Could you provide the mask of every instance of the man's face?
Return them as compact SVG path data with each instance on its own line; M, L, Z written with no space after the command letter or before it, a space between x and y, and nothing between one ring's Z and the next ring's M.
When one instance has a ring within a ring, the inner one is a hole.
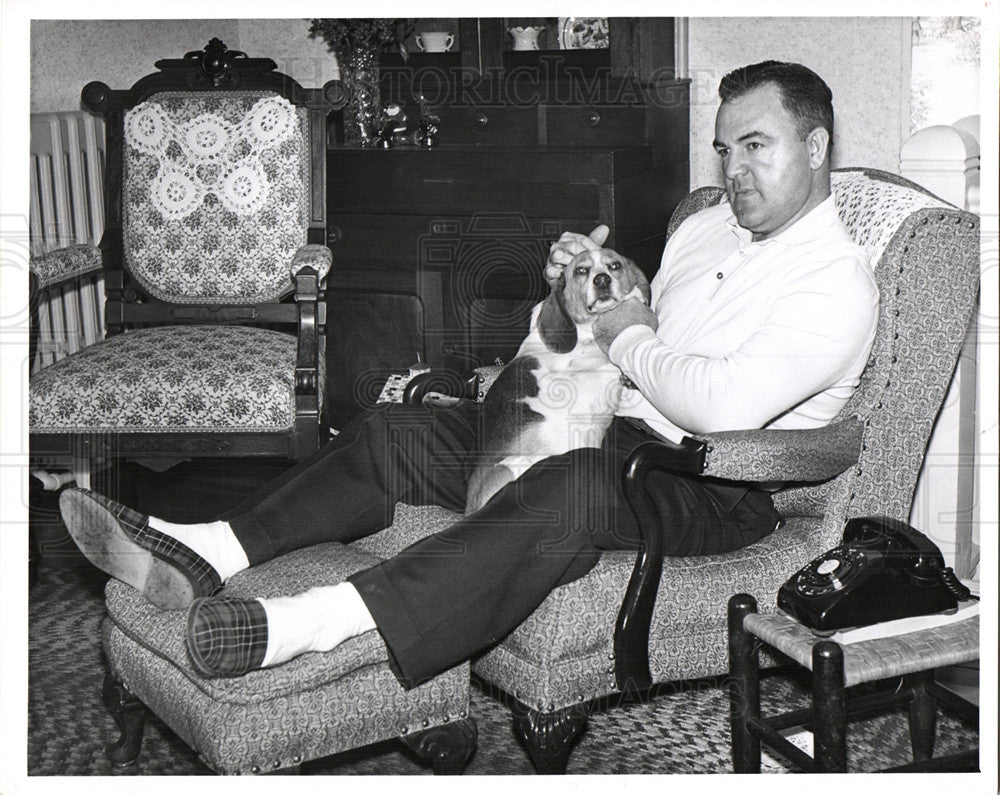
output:
M810 203L816 159L814 141L801 139L792 116L781 104L780 88L773 84L765 84L744 95L722 103L717 114L714 146L721 159L729 199L739 225L754 233L754 240L764 239L782 231L815 206L815 202ZM822 153L825 160L825 144Z

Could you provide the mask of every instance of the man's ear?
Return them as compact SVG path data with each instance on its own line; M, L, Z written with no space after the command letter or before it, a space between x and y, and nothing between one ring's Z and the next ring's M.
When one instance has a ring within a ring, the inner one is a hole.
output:
M545 346L557 354L567 353L573 350L577 343L577 331L576 326L566 311L564 293L566 283L564 275L560 275L559 279L544 302L538 317L538 331Z
M816 169L821 167L827 159L830 143L830 137L828 131L822 127L817 127L810 132L805 139L808 147L811 168Z

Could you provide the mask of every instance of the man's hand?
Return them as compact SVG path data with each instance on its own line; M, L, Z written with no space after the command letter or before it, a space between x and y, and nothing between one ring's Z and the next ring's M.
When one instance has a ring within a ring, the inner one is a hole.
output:
M587 250L599 250L607 239L610 231L609 226L601 224L588 235L571 232L564 232L556 242L552 244L544 272L544 277L550 288L554 288L564 268L578 254Z
M616 337L625 329L637 325L643 325L647 326L655 331L658 327L658 319L654 312L643 302L636 298L630 298L610 310L599 315L592 324L595 340L602 351L606 354Z

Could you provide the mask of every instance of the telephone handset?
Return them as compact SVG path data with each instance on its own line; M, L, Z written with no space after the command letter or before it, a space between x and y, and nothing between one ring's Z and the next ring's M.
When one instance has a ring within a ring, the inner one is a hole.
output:
M839 629L858 627L901 618L957 610L957 602L969 599L970 593L946 565L939 549L925 536L904 522L884 517L853 518L846 523L842 543L809 563L794 575L780 588L777 601L779 608L819 634L830 634Z

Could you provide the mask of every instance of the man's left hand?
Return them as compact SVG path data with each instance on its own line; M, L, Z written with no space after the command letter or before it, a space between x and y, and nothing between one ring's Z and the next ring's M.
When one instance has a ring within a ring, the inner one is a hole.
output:
M592 326L595 340L602 351L606 354L614 340L624 329L637 325L643 325L647 326L655 331L658 327L658 319L654 312L644 303L636 298L630 298L612 309L598 316Z

